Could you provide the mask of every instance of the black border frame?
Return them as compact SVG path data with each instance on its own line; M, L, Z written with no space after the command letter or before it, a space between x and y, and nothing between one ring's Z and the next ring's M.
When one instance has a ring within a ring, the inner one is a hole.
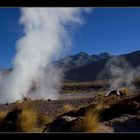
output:
M136 0L129 1L127 0L120 0L122 1L116 0L60 0L36 0L0 0L0 7L76 7L74 6L83 7L125 7L140 7L140 1ZM140 136L140 133L97 133L94 134L90 133L18 133L11 132L7 133L0 133L0 137L6 139L16 139L21 140L21 139L25 140L29 139L47 139L56 139L65 140L69 139L71 140L76 139L97 140L104 138L103 139L111 140L116 139L118 140L123 139L123 140L128 139L132 140Z
M33 139L33 140L37 139L39 140L44 139L46 140L51 139L51 140L53 139L58 140L58 139L62 140L66 140L70 139L71 140L76 140L74 139L79 140L83 139L86 140L98 140L103 139L112 140L116 139L116 140L120 139L125 140L125 139L130 140L128 139L132 140L138 137L139 139L140 133L94 133L96 134L90 133L14 133L10 132L12 133L0 133L0 137L6 139L10 139L8 138L12 139L17 140L15 139L20 140L18 139L23 140L21 139L25 140L29 139L29 140Z
M114 7L136 7L140 6L140 1L138 0L0 0L0 6L7 7L59 7L57 6L62 7L71 7L75 6L82 7L88 6L87 7L93 6L91 7L111 7L109 6Z

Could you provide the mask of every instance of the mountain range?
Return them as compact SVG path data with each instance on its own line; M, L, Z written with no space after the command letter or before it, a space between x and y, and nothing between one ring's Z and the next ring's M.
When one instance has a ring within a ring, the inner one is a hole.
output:
M74 55L69 55L63 58L58 60L58 61L55 62L56 65L60 67L65 67L65 69L69 69L78 68L94 62L96 62L103 59L110 58L112 55L108 53L104 52L106 53L102 53L97 55L90 55L84 52L79 52L78 54Z
M84 52L79 52L78 54L74 55L69 55L54 62L54 65L58 67L63 68L64 72L64 80L65 82L69 81L72 82L76 82L93 81L99 79L97 78L98 76L105 67L109 59L114 57L121 58L121 57L125 58L128 63L129 63L131 67L136 68L139 66L140 66L140 50L126 54L118 55L113 55L106 52L99 54L95 55L97 54L90 55ZM1 68L0 72L1 71L5 73L9 72L13 69L2 70ZM105 77L102 79L107 78L109 77ZM101 78L100 80L102 80Z
M123 58L128 62L131 67L135 69L136 68L139 66L140 66L140 50L131 53L119 55L115 56L108 53L102 53L98 55L89 55L83 52L81 52L75 55L69 57L65 57L65 58L58 61L59 66L63 67L67 70L63 72L65 73L65 81L79 82L90 81L98 80L98 76L102 71L105 68L106 64L110 58L116 57L119 58ZM108 78L109 77L105 77L101 79L100 80Z

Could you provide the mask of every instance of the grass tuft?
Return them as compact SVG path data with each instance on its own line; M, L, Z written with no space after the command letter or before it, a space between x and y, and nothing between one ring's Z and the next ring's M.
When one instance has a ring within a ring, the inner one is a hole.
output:
M38 127L42 127L47 124L51 123L54 119L52 116L49 116L43 113L39 113L41 114L38 114L38 124L37 122Z
M35 132L36 131L37 121L37 114L34 110L30 109L24 109L23 111L22 109L21 115L20 113L18 119L16 123L18 133L19 132Z
M128 88L121 88L119 91L126 96L128 96L132 94Z
M64 112L68 112L74 110L76 108L71 104L64 104L62 108L63 113Z
M0 112L0 125L2 123L7 114L7 112Z
M75 132L98 132L100 129L101 123L100 125L99 118L98 114L93 114L93 112L87 112L85 116L84 115L84 119L80 120L79 119L76 123L72 128L72 131Z

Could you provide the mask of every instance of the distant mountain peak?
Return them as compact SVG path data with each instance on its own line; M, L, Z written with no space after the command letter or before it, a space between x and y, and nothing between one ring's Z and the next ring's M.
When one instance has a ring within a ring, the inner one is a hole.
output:
M88 57L90 56L86 53L84 52L80 52L70 57L73 57L77 59L82 56L83 57Z
M88 56L90 56L86 53L84 52L80 52L76 55Z
M57 65L58 63L60 67L75 68L83 66L99 60L101 59L105 59L110 57L110 54L105 52L106 53L103 53L95 55L90 55L84 52L80 51L80 52L74 55L70 55L69 57L69 55L62 59L60 59L57 61Z
M113 56L113 55L107 52L103 52L105 53L101 53L100 52L99 57L106 57Z

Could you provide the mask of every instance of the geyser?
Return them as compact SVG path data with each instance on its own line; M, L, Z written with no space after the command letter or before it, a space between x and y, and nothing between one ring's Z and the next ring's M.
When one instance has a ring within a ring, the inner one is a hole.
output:
M87 8L22 8L21 13L20 24L22 24L24 28L24 36L19 39L16 44L17 52L15 57L13 61L13 67L14 67L13 71L5 76L0 76L1 81L0 88L1 89L0 93L0 103L11 102L22 99L22 96L28 96L33 99L40 98L45 98L57 99L59 90L61 85L61 81L63 76L61 69L56 69L51 63L53 59L59 57L64 48L69 46L70 42L68 32L66 26L70 27L76 23L79 24L83 23L81 16L82 11L87 12L91 10ZM34 83L37 90L30 90Z

